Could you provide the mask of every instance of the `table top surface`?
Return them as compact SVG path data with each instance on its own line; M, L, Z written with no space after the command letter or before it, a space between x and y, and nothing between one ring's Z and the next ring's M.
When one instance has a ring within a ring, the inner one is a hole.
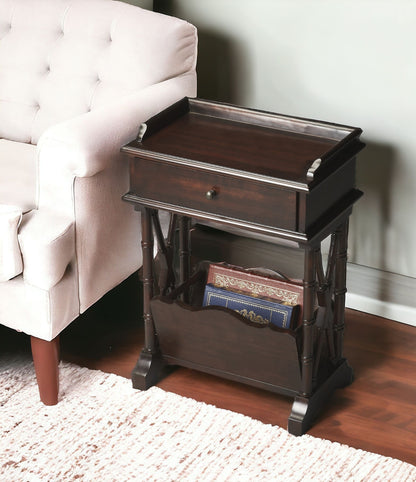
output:
M316 161L320 164L330 163L332 158L337 156L352 143L357 141L361 133L361 129L263 112L195 99L184 99L168 110L150 120L142 130L146 131L140 142L135 141L129 146L155 158L160 155L171 160L190 160L227 169L254 173L261 176L283 179L297 183L308 183L312 179L308 174Z

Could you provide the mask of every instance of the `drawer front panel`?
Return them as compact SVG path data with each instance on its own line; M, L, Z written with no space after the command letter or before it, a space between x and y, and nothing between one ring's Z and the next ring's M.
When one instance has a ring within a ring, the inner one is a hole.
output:
M188 166L177 165L134 157L130 164L130 190L137 196L216 215L292 231L296 231L297 207L296 198L296 192L284 189L267 183L204 170ZM211 199L207 198L208 191L212 195Z

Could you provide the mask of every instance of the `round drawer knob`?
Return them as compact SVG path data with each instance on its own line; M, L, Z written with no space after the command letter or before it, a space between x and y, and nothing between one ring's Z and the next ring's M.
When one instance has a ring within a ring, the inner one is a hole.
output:
M206 198L210 200L211 200L216 196L217 192L216 193L215 189L210 189L210 190L206 192Z

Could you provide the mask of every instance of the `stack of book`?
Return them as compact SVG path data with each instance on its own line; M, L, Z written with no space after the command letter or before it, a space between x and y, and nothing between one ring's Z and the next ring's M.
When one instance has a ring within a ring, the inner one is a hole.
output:
M256 269L245 269L224 263L210 263L208 271L207 282L204 293L203 306L222 306L236 311L254 323L267 324L271 323L282 328L295 329L301 316L303 301L303 287L301 283L292 281L274 274Z

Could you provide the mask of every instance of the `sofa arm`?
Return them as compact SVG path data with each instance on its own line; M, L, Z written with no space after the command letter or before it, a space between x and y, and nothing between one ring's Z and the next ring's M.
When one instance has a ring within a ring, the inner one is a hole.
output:
M47 290L57 284L63 276L69 265L75 256L75 229L73 219L59 212L46 209L34 210L24 215L18 237L24 266L23 275L26 282L39 288Z
M38 157L41 172L43 163L47 166L59 164L62 168L70 172L72 176L83 177L91 176L106 168L119 154L121 147L137 137L140 124L170 105L186 96L194 96L196 92L196 76L194 71L189 73L155 84L133 94L128 95L116 102L89 112L49 128L40 138L38 144Z

